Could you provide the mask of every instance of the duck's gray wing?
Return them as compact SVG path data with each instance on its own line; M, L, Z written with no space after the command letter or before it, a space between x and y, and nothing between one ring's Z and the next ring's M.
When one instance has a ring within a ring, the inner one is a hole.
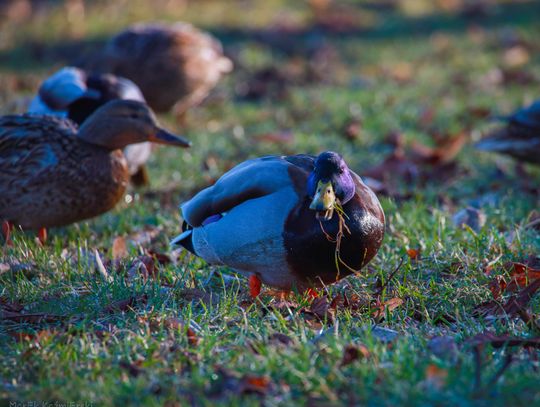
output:
M200 226L210 216L226 212L243 202L270 194L291 185L290 168L295 165L288 161L287 157L269 156L246 161L226 173L213 185L201 191L190 200L180 205L185 222L194 227Z

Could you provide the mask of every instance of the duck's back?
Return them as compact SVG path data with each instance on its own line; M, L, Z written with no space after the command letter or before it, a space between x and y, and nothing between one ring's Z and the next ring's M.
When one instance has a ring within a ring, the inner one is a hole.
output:
M224 70L220 65L223 60L230 61L222 56L221 46L217 40L189 24L178 23L171 26L156 24L142 24L133 26L113 37L105 47L101 62L109 71L133 80L141 89L150 106L156 111L168 111L176 102L198 103L217 82Z
M109 152L100 147L87 144L77 137L78 127L70 120L51 116L22 115L0 117L0 180L0 219L8 220L25 228L32 229L60 226L98 215L112 208L124 193L128 177L125 159L120 151Z
M248 161L236 167L221 178L216 185L203 191L182 207L186 219L197 226L193 232L193 247L197 255L214 264L223 264L244 273L257 273L265 283L286 289L308 285L334 282L337 276L343 277L351 272L341 264L337 272L335 260L336 243L329 241L328 237L336 237L339 227L337 214L328 222L318 222L314 211L309 209L310 199L307 190L307 180L314 167L315 157L306 155L283 157L267 157ZM377 199L356 174L352 173L357 188L353 199L344 205L345 223L351 234L345 232L341 245L341 257L348 266L358 270L374 256L381 244L384 233L384 214ZM204 219L226 211L221 220L201 226ZM256 185L266 188L273 184L273 188L258 191Z

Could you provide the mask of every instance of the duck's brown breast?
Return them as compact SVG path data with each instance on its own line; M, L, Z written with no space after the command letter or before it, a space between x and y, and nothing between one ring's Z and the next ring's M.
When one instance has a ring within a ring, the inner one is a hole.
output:
M69 224L96 216L106 212L114 207L124 194L129 178L126 160L120 150L110 152L98 147L82 144L76 140L64 141L61 149L59 144L55 149L58 163L43 170L14 185L14 189L9 194L9 208L5 208L3 216L9 220L27 229L35 229L43 227L55 227Z
M330 221L320 221L316 219L315 212L309 209L310 200L306 195L291 212L286 221L284 229L284 243L286 251L287 261L291 270L297 278L300 285L321 284L329 284L352 273L351 269L359 270L369 262L376 254L382 242L384 235L384 215L376 196L360 181L356 179L356 195L343 208L347 216L343 219L350 233L342 226L343 234L338 258L336 238L340 229L338 216L336 211Z

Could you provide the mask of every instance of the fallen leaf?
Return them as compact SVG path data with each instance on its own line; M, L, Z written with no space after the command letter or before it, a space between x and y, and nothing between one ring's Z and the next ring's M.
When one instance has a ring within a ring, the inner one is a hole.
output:
M494 278L489 284L489 288L492 294L494 299L496 300L500 299L503 292L505 291L507 284L504 278L504 277L499 275Z
M344 125L342 130L341 133L347 140L353 141L359 138L362 129L362 125L361 121L357 119L353 119L348 122Z
M146 303L147 299L146 294L136 296L130 296L129 298L113 302L105 307L104 310L107 313L124 312L133 309L137 305L141 303Z
M437 146L433 148L426 146L415 141L411 148L412 158L415 163L424 163L434 165L438 165L447 164L454 160L465 144L467 140L467 132L462 131L455 135L447 137L440 137L437 142Z
M245 375L240 381L237 392L240 394L256 394L263 395L267 394L270 389L270 385L271 383L269 378L265 376Z
M219 296L214 293L209 293L197 288L188 288L182 290L179 295L185 300L189 302L195 301L199 301L207 306L212 305L216 305L219 301Z
M114 239L112 246L112 257L115 261L123 259L127 257L128 255L127 247L125 238L119 236Z
M345 366L350 364L357 360L362 359L366 359L370 357L370 353L366 346L362 344L350 344L344 347L342 360L340 366Z
M158 237L161 233L162 227L148 226L144 229L136 232L129 235L129 236L125 239L135 245L146 246L152 243L152 241Z
M315 298L311 304L309 310L322 322L326 321L330 324L334 323L335 316L334 311L330 308L330 304L326 296L320 296L322 297Z
M418 178L419 172L418 166L404 156L404 152L397 150L391 154L380 164L364 171L362 174L363 176L370 177L376 180L391 184L397 182L397 179L404 180L408 182L412 182Z
M536 279L531 283L520 291L516 297L510 298L504 306L504 310L508 315L513 316L517 314L520 310L525 308L534 296L536 292L540 289L540 279Z
M425 373L426 379L430 386L440 390L444 385L447 379L448 375L448 370L441 368L434 364L431 364L427 366Z
M132 263L128 270L127 275L129 280L132 280L140 276L141 276L145 282L149 278L155 278L158 274L155 258L147 255L143 255L137 257Z
M386 316L387 312L391 312L395 309L402 305L404 303L403 299L396 297L395 297L388 300L383 303L378 305L377 309L373 312L372 316L377 319L378 319L382 318Z
M418 260L420 256L420 249L416 249L410 248L411 249L407 249L407 254L411 260Z
M55 333L49 330L42 330L37 332L35 331L17 331L9 332L8 335L15 339L16 342L32 342L37 343L44 339L49 337Z
M288 336L284 334L280 333L275 333L271 335L270 335L268 339L268 341L270 344L287 346L285 347L291 346L294 344L294 340Z
M525 47L517 45L510 48L505 51L503 55L503 60L506 66L511 67L518 67L523 65L527 63L530 58L528 50Z
M186 334L188 341L188 343L192 346L196 346L198 345L200 340L195 332L192 328L188 327L187 326Z
M496 300L492 300L484 302L474 307L473 312L473 316L485 316L492 315L490 316L506 315L509 317L514 317L519 314L520 311L524 310L535 294L540 288L540 279L536 279L528 285L520 290L517 294L513 295L503 304Z

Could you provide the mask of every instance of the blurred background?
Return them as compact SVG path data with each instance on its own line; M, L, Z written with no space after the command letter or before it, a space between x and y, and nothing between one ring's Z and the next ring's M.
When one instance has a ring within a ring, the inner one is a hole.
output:
M388 183L387 171L396 173L408 182L429 182L434 173L438 181L448 173L418 168L418 161L389 163L398 167L379 167L399 147L414 142L413 153L426 155L425 148L448 147L462 133L459 144L441 164L447 164L459 154L457 174L469 174L470 189L478 188L478 172L484 177L494 171L512 170L511 161L461 148L463 142L478 139L492 117L508 113L538 97L540 72L539 35L540 1L451 0L307 1L130 0L107 1L59 0L1 0L0 5L0 109L2 113L22 112L43 79L67 63L84 67L111 36L135 22L186 21L208 31L222 42L225 54L234 62L234 70L222 80L200 106L190 109L183 123L178 123L168 114L161 118L192 139L195 146L188 151L161 150L150 167L154 186L173 189L180 185L186 194L214 180L225 170L247 157L271 153L318 152L325 149L334 149L343 153L357 171ZM401 182L396 185L379 185L380 190L400 197L411 193L409 189L400 192ZM461 194L466 193L468 183L459 176Z

